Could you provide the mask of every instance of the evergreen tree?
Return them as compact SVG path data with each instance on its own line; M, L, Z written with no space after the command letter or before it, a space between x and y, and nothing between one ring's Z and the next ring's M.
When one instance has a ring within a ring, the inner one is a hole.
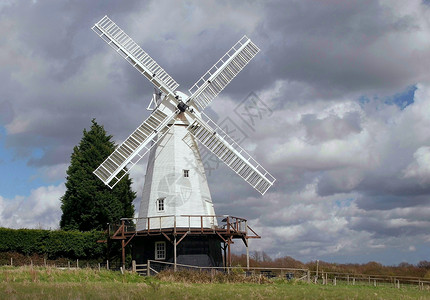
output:
M82 231L97 230L102 230L106 229L108 223L117 222L124 217L133 217L134 213L134 207L132 203L136 196L136 193L132 191L131 186L132 181L127 174L112 190L108 187L98 178L92 173L114 150L116 146L112 140L112 136L107 134L103 126L99 125L93 118L91 128L88 132L84 129L82 138L78 146L74 147L71 157L71 162L67 171L66 184L66 192L61 198L62 203L61 208L63 212L60 222L60 227L64 230L78 230Z

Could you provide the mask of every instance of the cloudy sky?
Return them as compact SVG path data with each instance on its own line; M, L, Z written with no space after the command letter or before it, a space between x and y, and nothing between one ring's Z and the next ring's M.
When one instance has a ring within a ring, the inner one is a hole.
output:
M61 212L59 199L64 193L65 172L73 149L94 117L120 143L150 114L145 110L153 91L151 84L91 31L91 26L106 14L131 36L177 81L184 92L244 34L251 38L262 50L206 110L217 122L226 124L250 153L276 177L276 184L262 197L227 168L207 158L208 177L216 212L244 217L263 238L251 242L251 250L263 250L274 258L287 255L303 261L318 259L336 262L357 262L378 261L385 264L412 263L430 259L430 16L429 0L389 1L302 1L137 1L2 1L0 6L0 227L57 228ZM146 161L133 168L134 189L141 194Z

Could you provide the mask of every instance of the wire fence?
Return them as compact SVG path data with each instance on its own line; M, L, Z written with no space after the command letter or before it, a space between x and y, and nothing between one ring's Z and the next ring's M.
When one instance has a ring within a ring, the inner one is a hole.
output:
M430 290L430 279L417 277L358 274L331 272L322 272L312 271L308 269L289 268L241 267L203 267L166 262L162 261L148 260L147 264L137 264L134 260L128 270L146 276L154 276L165 270L172 270L176 271L187 270L192 270L198 272L204 272L229 274L231 273L240 274L244 276L258 276L272 279L279 278L277 279L304 281L312 284L329 285L362 285L378 287L379 286L391 286L397 288L401 288L405 286L415 286L422 290ZM69 269L88 268L101 270L104 269L123 272L122 264L118 261L102 261L70 260L62 259L58 260L38 259L25 261L21 260L16 261L11 257L9 261L1 260L0 266L23 266L52 267L64 269Z
M15 260L12 256L9 261L4 259L0 260L0 266L9 266L16 267L23 266L46 267L51 267L65 269L70 269L87 268L96 269L121 270L122 264L118 261L110 261L108 260L101 262L93 260L78 260L80 259L73 260L63 259L51 260L44 258L38 258L34 259L32 258L24 259L20 258Z
M260 276L268 278L281 278L287 280L297 280L315 284L328 285L352 285L391 286L398 288L405 286L416 286L421 290L430 290L430 279L417 277L397 276L372 275L366 274L354 274L331 272L318 272L307 269L289 268L276 268L254 267L247 268L241 267L200 267L188 265L176 264L176 271L185 270L194 270L198 272L215 272L228 273L233 272L236 274L243 274L243 276ZM149 260L147 265L137 265L145 275L153 276L164 270L175 270L175 266L173 263Z
M420 290L430 290L430 279L426 278L415 277L407 276L395 276L363 274L354 274L331 272L322 272L318 274L317 272L313 271L311 277L310 281L316 284L329 285L362 285L383 286L392 286L398 288L407 285L414 285L418 286Z

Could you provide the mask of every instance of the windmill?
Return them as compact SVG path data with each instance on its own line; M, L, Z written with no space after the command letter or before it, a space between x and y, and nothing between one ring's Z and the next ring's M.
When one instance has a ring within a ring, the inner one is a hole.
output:
M124 32L111 20L106 15L92 27L93 31L151 82L157 90L148 107L153 111L108 158L94 171L95 175L112 189L145 155L149 153L147 170L137 225L137 231L149 231L158 228L213 228L218 226L197 142L203 145L262 195L273 185L276 179L258 163L202 111L212 102L212 101L252 59L260 50L248 37L244 36L191 87L188 94L177 90L179 84ZM166 252L160 241L154 240L155 257ZM194 219L190 216L201 216Z

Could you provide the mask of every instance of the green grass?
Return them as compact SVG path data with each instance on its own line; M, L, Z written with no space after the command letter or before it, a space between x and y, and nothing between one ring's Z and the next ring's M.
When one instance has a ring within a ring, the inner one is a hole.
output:
M118 272L93 270L89 269L75 270L61 270L53 268L32 268L28 267L10 268L0 267L0 299L203 299L305 299L430 299L430 290L419 291L416 286L404 287L397 289L393 287L353 286L335 286L329 285L325 286L296 282L287 282L282 280L268 281L263 284L245 282L233 283L234 278L215 279L216 283L194 283L196 277L186 278L178 281L176 277L170 275L159 278L150 277L143 277L130 273L122 274ZM190 278L194 278L193 283L187 282Z

